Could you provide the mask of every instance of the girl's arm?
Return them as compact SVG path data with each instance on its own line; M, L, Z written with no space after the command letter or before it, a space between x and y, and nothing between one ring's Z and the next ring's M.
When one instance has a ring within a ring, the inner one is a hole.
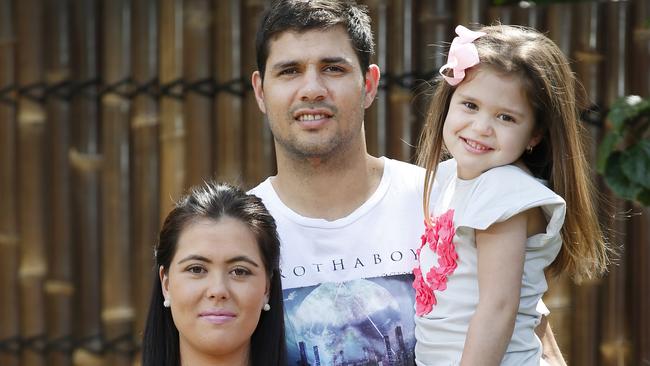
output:
M478 262L479 303L470 323L461 361L461 365L500 365L502 359L511 338L520 301L520 295L527 235L528 211L512 216L508 221L493 224L486 230L475 230Z
M556 341L551 329L550 324L546 316L542 316L541 323L536 327L535 331L542 343L543 350L543 354L542 358L546 360L547 363L552 366L567 366L566 362Z

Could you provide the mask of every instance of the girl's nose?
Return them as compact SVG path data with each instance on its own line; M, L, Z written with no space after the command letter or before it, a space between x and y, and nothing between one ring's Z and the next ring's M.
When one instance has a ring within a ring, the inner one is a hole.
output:
M228 285L227 279L220 275L213 276L208 280L210 281L206 290L206 296L210 299L215 300L219 300L228 299L230 296L230 291Z
M491 120L490 116L480 114L475 116L473 120L471 125L472 129L481 135L490 135L492 132L492 127Z

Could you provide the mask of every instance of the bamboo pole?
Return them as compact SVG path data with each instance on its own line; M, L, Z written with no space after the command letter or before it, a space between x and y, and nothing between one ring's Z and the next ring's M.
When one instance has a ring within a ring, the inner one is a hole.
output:
M575 61L573 67L581 84L584 89L591 104L602 106L603 99L601 74L603 70L603 42L601 29L603 25L603 18L602 3L594 2L577 3L574 16L575 51L570 55ZM581 365L592 365L597 364L598 355L599 329L601 301L599 301L599 281L584 283L573 288L573 307L571 337L572 348L570 349L571 355L567 358L570 364ZM590 136L589 162L595 162L598 137L601 132L601 127L586 123L586 128ZM592 180L597 181L595 173Z
M73 179L73 221L75 225L73 232L73 240L75 248L75 267L82 276L75 276L77 290L75 294L75 338L83 343L73 351L73 364L77 366L102 366L101 318L100 241L100 176L99 172L101 159L99 153L100 139L97 98L97 87L91 83L73 96L71 118L72 130L69 157ZM97 0L74 0L72 6L72 51L71 55L72 69L72 79L78 84L83 84L98 78L97 39L98 35Z
M416 55L417 69L421 73L429 73L428 82L424 83L415 90L415 113L418 121L415 127L416 136L419 135L424 125L424 121L432 92L432 86L431 81L438 75L437 70L445 63L447 48L452 38L453 30L453 16L452 9L448 1L437 0L428 2L418 2L418 7L415 12L416 16L416 30L414 34L416 41L414 48Z
M475 24L484 24L487 17L489 0L459 0L455 1L457 21L456 24L468 25Z
M612 223L612 241L617 244L624 245L625 251L621 256L616 266L612 266L605 284L606 300L604 304L604 313L602 325L603 336L600 347L601 355L601 365L605 366L616 365L625 365L629 363L631 352L631 343L629 329L628 294L626 290L626 277L630 267L628 258L629 252L628 247L635 244L627 241L625 235L626 224L621 216L629 208L626 202L615 197L611 197L615 211L613 213L618 219ZM629 3L626 1L606 3L606 10L607 16L606 31L608 39L606 43L605 82L605 101L608 106L617 98L629 93L628 76L626 72L626 56L628 52L629 32L631 24Z
M400 0L391 2L387 10L391 15L388 25L388 64L390 68L390 74L396 76L402 76L413 72L413 21L413 2L409 0ZM387 127L387 151L389 157L405 161L411 160L413 154L412 147L416 144L413 130L413 119L411 113L411 91L407 87L393 83L388 88L389 123Z
M270 131L258 109L254 94L248 89L244 99L245 151L244 183L249 186L257 184L275 171L274 141ZM244 70L256 70L254 40L261 13L266 3L262 0L244 0L245 19L249 19L243 26L242 49ZM250 80L246 85L250 89Z
M44 279L47 273L46 245L45 192L45 178L44 174L45 164L45 111L40 103L23 95L18 98L18 167L20 256L19 273L21 293L20 299L21 315L20 319L22 338L30 340L31 346L22 348L22 364L37 366L45 365L44 348L44 340L46 329L44 310L45 305L43 287ZM42 35L43 15L42 1L37 0L27 0L16 3L17 37L17 59L18 63L17 82L21 86L36 85L43 81L42 51L43 47Z
M187 152L186 158L187 174L187 185L194 185L200 184L213 175L212 160L212 134L211 122L212 98L193 92L188 92L185 97L184 119L187 123L186 127L187 133L186 140ZM211 77L211 50L209 46L212 42L210 32L212 24L212 14L209 0L185 0L183 4L184 19L183 24L183 74L187 81L191 83Z
M185 144L186 123L183 117L183 106L180 100L164 95L160 102L160 143L161 165L160 200L161 204L160 218L161 222L170 210L175 200L180 198L185 187L187 174L186 161L187 148ZM168 84L183 77L182 42L183 17L182 6L182 0L162 0L160 4L160 36L159 40L160 62L159 77L161 84Z
M129 348L132 344L131 332L133 328L134 314L131 283L132 279L129 262L132 257L132 249L130 241L130 216L129 117L130 101L115 93L110 92L103 95L101 101L103 164L102 169L102 295L102 320L107 341L114 346L106 350L108 365L130 365L132 356ZM113 0L104 2L102 8L104 66L102 71L103 79L107 85L114 85L130 75L130 3L126 0Z
M6 103L0 103L0 198L0 253L0 286L3 290L3 296L0 296L0 342L8 342L12 339L17 339L20 335L18 289L18 268L17 264L19 259L18 244L18 224L17 220L18 204L16 195L17 191L17 129L14 106ZM14 84L14 55L15 41L13 31L12 5L9 0L0 1L0 89L8 88ZM18 366L20 359L18 352L6 351L0 353L0 364L8 366Z
M68 160L70 119L70 103L56 95L49 95L46 100L47 122L47 135L50 139L49 148L48 195L52 209L56 214L51 216L51 225L49 225L49 236L52 240L48 266L50 270L45 285L48 342L51 346L47 358L47 365L57 366L69 365L71 361L71 352L68 346L72 336L72 298L74 290L72 275L73 268L72 263L70 168ZM45 4L45 30L46 40L45 44L46 80L49 85L56 85L69 79L70 75L68 1L48 0Z
M544 300L551 311L549 319L558 344L564 355L567 359L571 359L572 355L572 340L571 327L573 315L572 306L572 287L570 278L566 276L561 276L549 283L549 289L545 295ZM571 19L573 12L572 4L557 3L546 6L545 9L548 15L545 29L549 30L547 34L558 46L569 59L572 52L572 37L573 32Z
M159 119L157 102L151 94L141 94L134 97L131 121L131 129L133 148L133 192L132 196L134 260L132 269L133 277L133 292L135 307L134 333L140 346L148 309L151 285L151 278L146 270L153 267L153 249L159 226L159 176L160 172L159 145ZM133 78L137 84L142 85L155 79L158 71L158 45L156 41L158 34L158 2L154 0L140 0L133 2Z
M215 95L214 126L214 141L213 158L217 179L231 182L239 180L243 171L243 146L244 136L242 112L242 97L228 92L222 92ZM219 84L244 77L247 81L249 75L242 75L242 51L240 46L242 42L240 30L242 26L241 5L239 0L215 1L213 17L216 21L213 28L214 32L213 54L215 78ZM242 91L246 84L245 82L242 86Z
M382 0L364 1L368 7L368 11L372 21L371 24L372 30L375 40L375 55L371 61L379 66L383 80L379 80L381 86L378 90L375 100L370 108L366 110L364 122L367 149L369 153L375 156L383 156L387 154L386 130L388 114L387 94L386 90L383 86L387 80L388 64L388 59L387 44L388 40L387 21L387 8L386 1Z
M545 7L535 5L535 3L531 2L523 2L515 7L514 16L514 24L523 25L531 27L541 31L545 31L543 27L545 19Z
M650 255L650 207L634 209L641 214L633 218L634 236L632 240L635 260L632 278L634 282L633 293L635 297L631 302L635 304L634 315L635 331L632 338L636 340L634 347L636 363L642 365L650 365L650 316L647 311L650 306ZM650 71L648 65L650 65L650 27L647 22L650 17L650 4L646 1L636 1L634 9L633 57L633 73L634 77L632 86L634 94L650 97Z

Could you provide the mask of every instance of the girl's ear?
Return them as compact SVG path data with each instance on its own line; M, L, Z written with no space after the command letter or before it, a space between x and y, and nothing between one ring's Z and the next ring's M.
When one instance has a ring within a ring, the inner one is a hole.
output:
M543 133L539 131L535 132L529 141L528 145L527 143L527 148L529 145L532 149L533 148L539 144L542 141L543 137Z

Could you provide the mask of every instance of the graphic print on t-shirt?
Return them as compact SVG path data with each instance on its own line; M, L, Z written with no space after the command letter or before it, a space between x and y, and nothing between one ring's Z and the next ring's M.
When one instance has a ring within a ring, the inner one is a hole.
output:
M394 276L360 279L339 283L325 283L313 286L288 289L283 290L289 365L396 365L413 365L414 334L413 307L414 292L412 286L413 278L412 274L402 274Z

